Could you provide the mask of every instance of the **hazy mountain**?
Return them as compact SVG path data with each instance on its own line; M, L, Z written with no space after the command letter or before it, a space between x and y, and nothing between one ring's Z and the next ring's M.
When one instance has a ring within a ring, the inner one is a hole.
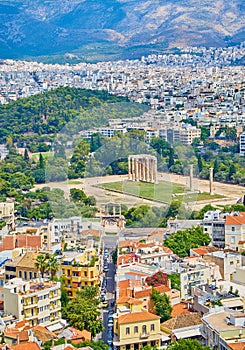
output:
M158 48L189 45L222 46L238 43L245 40L245 0L181 0L72 0L22 0L16 1L12 0L0 1L0 57L10 57L19 58L26 56L50 55L64 53L76 53L92 56L94 52L102 50L104 55L120 56L126 50L129 54L147 52L157 47Z

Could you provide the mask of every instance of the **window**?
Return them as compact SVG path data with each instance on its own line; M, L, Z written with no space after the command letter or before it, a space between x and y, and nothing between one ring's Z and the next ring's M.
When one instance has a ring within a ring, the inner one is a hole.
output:
M134 329L134 333L138 333L138 326L135 326Z
M19 273L19 278L22 278L22 272L20 270L19 272L18 275Z
M231 244L235 244L235 236L231 236Z
M142 333L145 334L146 332L146 325L143 325L142 328Z
M126 335L130 334L130 328L128 327L126 327Z
M32 272L29 272L29 279L32 279Z
M24 278L26 281L27 277L27 273L28 272L24 271Z
M155 329L155 325L153 324L151 324L151 331L154 331Z
M231 229L232 229L232 233L233 232L235 231L235 227L233 225Z

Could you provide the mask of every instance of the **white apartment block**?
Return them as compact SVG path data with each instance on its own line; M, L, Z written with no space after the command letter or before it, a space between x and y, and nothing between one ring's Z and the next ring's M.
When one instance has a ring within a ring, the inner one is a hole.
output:
M49 281L37 282L24 281L19 278L15 278L6 283L3 288L4 302L4 311L6 314L10 313L16 317L19 321L26 320L33 326L37 325L48 326L58 323L61 318L61 304L60 299L61 295L60 288L60 282Z
M241 134L239 139L240 141L240 155L245 155L245 132Z

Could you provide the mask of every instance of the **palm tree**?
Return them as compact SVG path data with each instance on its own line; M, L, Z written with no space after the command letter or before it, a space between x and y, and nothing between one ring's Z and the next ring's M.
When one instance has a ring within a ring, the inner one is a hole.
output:
M56 274L56 273L59 269L59 263L57 259L53 256L52 256L48 259L47 266L47 270L50 274L51 276L51 280L53 280L53 279Z
M38 254L35 264L36 268L40 271L42 279L44 276L44 274L47 267L47 255L40 254L39 256Z

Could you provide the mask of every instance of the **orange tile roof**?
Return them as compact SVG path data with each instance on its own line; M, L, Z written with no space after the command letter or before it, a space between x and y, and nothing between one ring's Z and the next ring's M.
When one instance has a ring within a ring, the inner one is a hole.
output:
M141 298L149 296L152 294L152 289L150 286L149 288L143 289L140 291L135 291L135 298ZM161 293L164 293L170 291L170 288L164 285L161 285L154 288Z
M141 285L141 281L128 279L126 280L119 281L118 285L120 289L121 288L127 288L136 286L140 286Z
M240 216L233 216L227 215L226 218L225 224L228 225L241 225L245 224L245 213L243 212L239 212Z
M129 271L131 272L127 272L127 274L132 275L139 276L143 276L141 277L147 276L147 274L135 272Z
M201 256L206 255L204 254L208 254L208 251L206 249L200 248L192 248L191 250L195 253Z
M181 303L174 305L172 308L171 316L173 317L183 314L189 314L190 312L190 310L188 310L187 305L184 303Z
M245 343L243 342L238 342L236 343L231 343L227 344L231 350L245 350Z
M134 253L130 254L125 254L118 256L117 261L117 265L125 264L135 262L139 261L138 260L138 259L135 255Z
M12 345L11 348L11 350L40 350L40 348L36 342L29 342L25 343L16 345Z
M150 313L146 311L141 311L143 312L137 312L129 313L125 315L120 316L118 319L118 324L123 324L139 322L145 321L149 321L153 320L160 319L160 317L154 314Z

